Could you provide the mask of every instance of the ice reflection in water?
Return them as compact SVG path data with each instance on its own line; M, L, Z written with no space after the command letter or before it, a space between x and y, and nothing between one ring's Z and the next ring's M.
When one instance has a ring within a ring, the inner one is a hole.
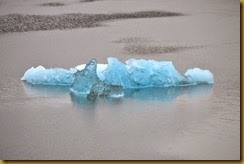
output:
M89 108L91 108L95 105L99 103L99 101L103 100L113 104L118 104L122 103L128 99L134 99L140 101L162 101L169 102L173 101L178 97L182 95L186 95L190 97L195 98L201 97L210 93L212 90L213 85L198 85L194 86L176 87L154 88L129 89L124 90L125 94L126 95L122 98L116 98L100 97L93 101L88 100L86 96L84 95L80 95L78 96L70 93L69 88L70 87L64 86L55 86L35 85L35 86L27 83L23 83L24 90L25 90L27 94L31 95L54 96L65 96L70 95L70 98L72 102L75 106L85 106Z
M49 96L56 95L64 95L68 93L69 93L70 87L68 86L60 86L56 85L58 86L39 85L35 85L28 83L23 82L22 84L25 91L28 95L45 95Z

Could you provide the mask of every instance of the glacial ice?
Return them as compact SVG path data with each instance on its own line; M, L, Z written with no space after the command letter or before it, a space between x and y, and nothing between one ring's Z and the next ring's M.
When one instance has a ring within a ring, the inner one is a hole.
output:
M26 71L21 79L23 81L25 81L32 84L47 85L70 85L72 81L73 77L73 75L77 70L73 68L69 69L70 70L59 68L55 68L47 69L42 66L37 66L39 67L33 68L33 67Z
M97 64L96 59L92 59L85 67L84 69L79 71L79 69L75 74L74 72L73 80L71 84L71 88L70 89L73 94L86 94L88 99L93 100L95 100L97 96L102 96L117 97L121 97L124 95L123 88L121 85L106 84L103 80L102 82L97 75Z
M99 76L101 80L108 84L112 85L116 85L123 86L123 88L130 88L130 81L127 69L125 65L117 59L115 58L110 57L109 59L108 57L108 64L107 68L103 71L101 71L100 76Z
M124 91L122 86L116 85L108 85L105 83L101 81L98 81L100 82L94 84L91 88L89 93L88 94L88 99L93 100L98 96L103 96L115 98L119 98L124 96Z
M88 94L89 94L91 89L93 85L101 81L100 80L98 77L96 72L97 68L97 63L95 59L92 59L85 67L83 70L78 71L74 73L73 79L71 85L71 91L75 93Z
M190 83L201 84L202 82L202 84L206 83L206 82L211 84L215 82L214 81L213 74L208 70L202 70L198 68L193 68L195 69L188 69L184 75L186 76Z
M172 63L167 61L159 62L152 60L145 60L143 59L139 60L131 59L126 61L127 67L127 72L128 72L131 85L133 88L150 87L157 87L174 86L178 86L187 83L187 79L178 72L174 67Z
M199 68L188 69L183 75L176 70L172 62L168 61L160 61L148 60L140 59L142 60L131 59L127 60L125 64L121 62L117 59L109 56L108 60L108 64L97 64L96 60L92 59L88 64L83 64L78 66L74 68L66 69L59 68L47 69L41 66L27 70L21 80L34 84L51 85L67 85L71 86L71 91L75 93L102 95L113 95L115 92L114 96L123 95L122 89L124 89L154 87L182 86L202 84L214 84L214 79L213 74L208 70L203 70Z

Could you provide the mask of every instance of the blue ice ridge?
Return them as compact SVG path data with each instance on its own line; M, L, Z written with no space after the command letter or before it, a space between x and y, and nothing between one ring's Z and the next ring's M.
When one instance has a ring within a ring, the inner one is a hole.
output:
M121 89L155 87L183 86L203 84L214 84L214 77L212 73L208 70L203 70L199 68L188 69L183 75L176 70L172 62L168 61L164 61L146 60L142 59L138 60L134 59L130 59L125 62L125 64L113 57L107 58L108 64L97 64L96 59L92 59L88 64L83 64L78 66L74 68L67 69L59 68L53 68L47 69L41 66L34 68L33 67L26 71L24 75L21 80L32 84L47 85L66 85L70 86L72 92L77 93L88 94L92 92L96 94L103 94L104 90L110 93L111 89L121 91Z

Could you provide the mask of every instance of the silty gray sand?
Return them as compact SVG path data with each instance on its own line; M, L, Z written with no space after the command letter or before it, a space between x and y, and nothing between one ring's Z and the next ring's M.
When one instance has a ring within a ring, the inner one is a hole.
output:
M102 22L123 19L131 19L146 18L161 17L180 16L184 15L180 13L161 11L140 11L142 12L125 13L103 14L82 14L78 13L74 14L53 15L30 15L12 14L8 15L0 16L0 33L16 32L39 31L44 30L65 29L84 28L88 28L100 26Z

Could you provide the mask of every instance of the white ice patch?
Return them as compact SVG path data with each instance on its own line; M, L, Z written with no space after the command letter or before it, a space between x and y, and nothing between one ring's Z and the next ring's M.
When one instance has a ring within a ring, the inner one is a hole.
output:
M184 75L193 83L199 84L204 83L213 84L214 82L214 78L212 73L208 70L202 70L198 68L194 68L192 69L188 69Z
M96 71L99 78L100 78L100 76L101 72L105 70L107 68L108 64L97 64L97 70ZM82 64L75 67L75 68L80 71L84 69L86 65L87 64Z

